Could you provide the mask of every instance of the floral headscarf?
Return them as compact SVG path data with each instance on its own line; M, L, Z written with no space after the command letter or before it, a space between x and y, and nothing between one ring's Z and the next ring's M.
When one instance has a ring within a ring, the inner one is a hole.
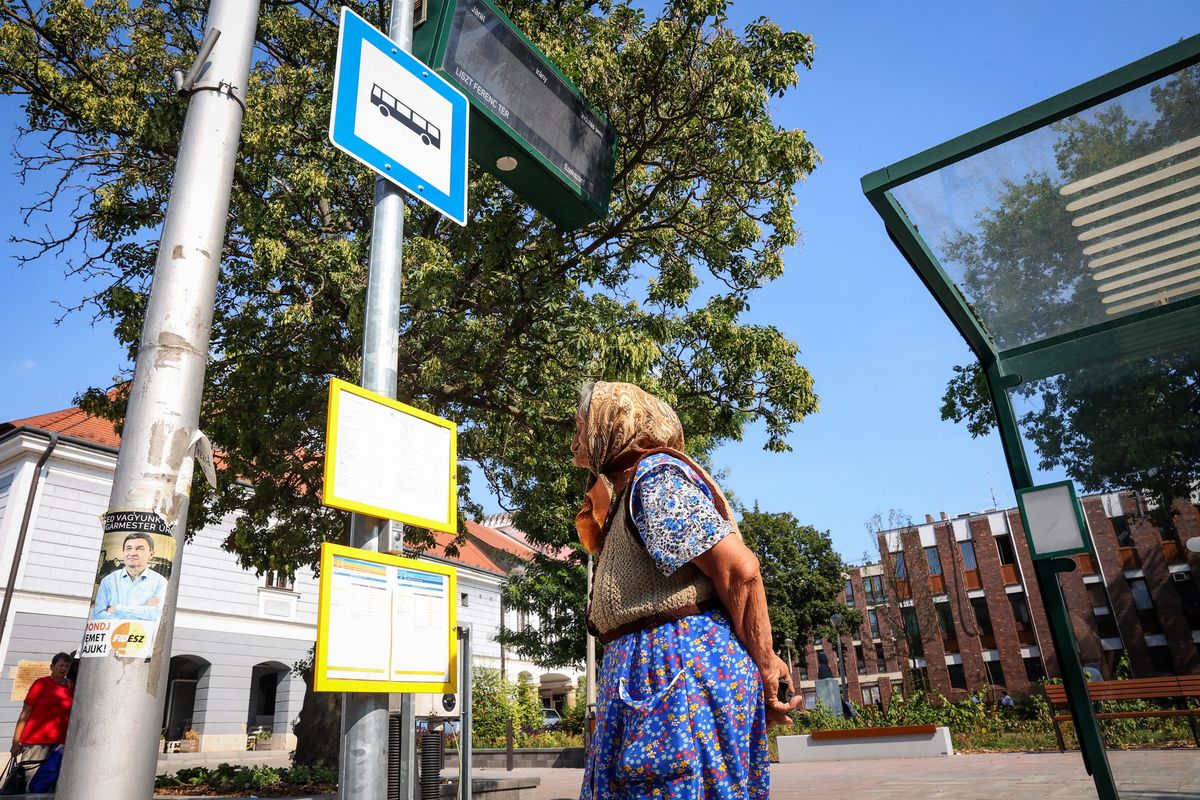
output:
M705 471L684 453L684 434L679 418L671 407L633 384L597 382L584 390L579 409L582 444L593 479L586 493L583 506L576 517L576 526L581 542L592 554L602 548L612 497L622 495L638 461L654 452L666 452L684 461L696 471L711 490L717 510L737 530L724 495Z

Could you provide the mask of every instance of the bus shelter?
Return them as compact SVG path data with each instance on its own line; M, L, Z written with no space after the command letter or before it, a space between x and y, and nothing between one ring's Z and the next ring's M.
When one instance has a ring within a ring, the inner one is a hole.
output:
M1036 517L1041 487L1067 487L1077 520L1058 523L1027 519L1026 529L1083 760L1102 800L1119 796L1088 690L1087 677L1062 587L1066 574L1098 560L1093 537L1114 535L1079 513L1075 492L1105 495L1138 530L1155 530L1161 539L1129 538L1130 558L1115 567L1133 591L1136 617L1119 642L1133 678L1200 673L1200 623L1189 601L1200 566L1200 455L1200 35L862 178L864 192L885 223L889 236L973 350L979 365L956 376L959 411L978 427L997 426L1023 514ZM1178 606L1168 584L1160 601L1149 575L1159 569L1180 585ZM1183 623L1154 610L1181 612Z

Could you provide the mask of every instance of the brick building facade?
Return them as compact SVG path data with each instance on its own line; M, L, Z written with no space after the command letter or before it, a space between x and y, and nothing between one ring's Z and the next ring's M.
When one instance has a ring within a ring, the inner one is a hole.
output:
M956 702L982 690L995 699L1003 689L1020 696L1036 689L1040 680L1060 673L1019 512L1011 509L935 519L879 534L881 562L851 569L841 599L864 614L862 627L842 634L849 699L862 704L885 703L910 677ZM1200 533L1200 504L1178 501L1172 525L1160 529L1149 522L1138 497L1126 492L1083 497L1082 503L1093 543L1094 554L1076 557L1077 569L1060 577L1083 665L1096 670L1105 680L1114 677L1120 655L1126 653L1133 677L1200 672L1200 554L1189 552L1183 543ZM819 651L823 651L835 677L841 676L834 642L818 638L799 649L796 677L810 707L814 704Z

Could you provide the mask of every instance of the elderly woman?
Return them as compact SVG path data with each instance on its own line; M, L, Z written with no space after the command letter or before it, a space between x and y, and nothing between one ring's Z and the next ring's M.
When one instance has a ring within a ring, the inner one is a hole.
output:
M16 724L10 752L18 764L29 774L50 756L51 752L65 742L74 693L74 682L67 677L73 661L72 656L64 651L54 655L51 661L50 674L35 680L28 690Z
M588 627L606 645L599 682L596 725L581 794L582 800L643 797L670 798L768 798L767 724L788 724L788 713L801 700L779 701L779 684L788 675L786 664L773 653L771 631L758 561L742 541L724 495L703 469L685 454L682 426L672 408L631 384L598 382L583 388L572 445L573 463L592 472L592 482L575 523L584 547L597 557L588 612Z

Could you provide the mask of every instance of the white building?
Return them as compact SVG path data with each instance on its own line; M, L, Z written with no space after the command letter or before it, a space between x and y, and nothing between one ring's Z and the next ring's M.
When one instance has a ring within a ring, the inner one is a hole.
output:
M30 679L46 673L53 653L79 650L99 557L102 515L107 507L119 440L110 423L73 408L0 425L0 578L5 579L0 638L0 738L11 735ZM244 569L222 545L232 529L230 521L201 530L184 549L163 725L165 741L179 740L188 729L198 737L200 751L245 751L247 735L258 729L273 732L258 745L280 750L295 745L291 730L303 702L304 684L290 667L307 657L315 637L317 585L311 570L301 570L290 585ZM500 625L500 588L506 569L531 552L518 531L503 532L472 524L456 559L432 556L459 567L459 624L471 625L476 664L499 667L502 655L494 637ZM544 674L533 665L505 653L505 671L513 681L523 671L540 683L546 705L563 700L578 682L578 671ZM508 612L504 625L525 624L515 612Z

